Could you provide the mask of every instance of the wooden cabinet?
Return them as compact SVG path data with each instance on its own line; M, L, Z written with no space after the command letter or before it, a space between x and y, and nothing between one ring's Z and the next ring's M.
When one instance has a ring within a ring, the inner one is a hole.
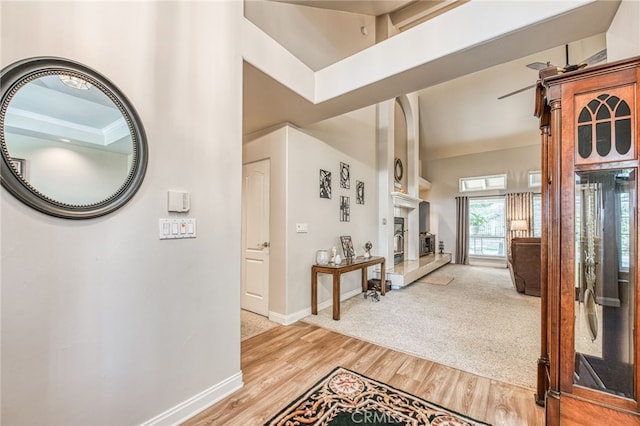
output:
M638 256L638 148L640 104L640 57L573 72L542 78L537 88L536 113L541 119L543 188L542 195L544 230L542 240L541 300L542 304L542 330L537 393L538 402L546 406L547 425L588 425L613 424L640 425L640 362L638 334L640 323L638 312L640 296Z

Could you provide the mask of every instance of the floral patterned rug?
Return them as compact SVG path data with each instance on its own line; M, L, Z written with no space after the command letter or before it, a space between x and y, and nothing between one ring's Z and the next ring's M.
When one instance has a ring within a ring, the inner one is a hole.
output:
M470 418L419 398L415 396L342 367L338 367L268 421L265 425L332 425L404 425L471 426L488 424Z

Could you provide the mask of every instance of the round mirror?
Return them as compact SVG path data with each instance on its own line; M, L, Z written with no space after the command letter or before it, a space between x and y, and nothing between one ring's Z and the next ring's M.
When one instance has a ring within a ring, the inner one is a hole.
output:
M402 161L398 158L396 158L394 164L394 177L396 182L400 182L402 180L403 174L403 166Z
M0 174L2 186L27 205L52 216L75 219L93 218L107 214L121 207L135 194L143 180L147 163L147 147L144 129L136 112L124 95L105 77L83 65L62 58L40 57L17 62L3 69L0 76L0 137L2 157Z

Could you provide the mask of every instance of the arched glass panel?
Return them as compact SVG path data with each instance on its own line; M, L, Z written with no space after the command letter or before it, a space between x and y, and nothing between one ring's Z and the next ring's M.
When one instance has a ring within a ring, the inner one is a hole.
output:
M620 100L621 99L616 96L611 96L606 102L609 106L612 111L616 110L616 106L619 102Z
M606 104L601 104L601 105L598 109L596 116L597 121L598 120L604 120L609 119L611 118L611 114L609 109Z
M580 123L588 122L592 121L592 116L588 109L586 107L582 109L578 119L579 124Z
M589 123L588 125L580 125L578 128L578 152L581 157L586 159L591 155L592 151L592 127Z
M591 113L595 113L600 103L599 101L594 99L595 100L590 101L587 106L593 112Z
M622 155L628 153L631 147L631 118L616 120L615 123L615 144L617 152Z
M617 109L615 111L615 116L617 117L621 117L630 116L631 114L630 108L626 101L622 101L619 105Z
M607 156L610 153L612 145L611 140L611 124L610 120L605 122L601 122L596 124L596 150L599 155L603 157Z

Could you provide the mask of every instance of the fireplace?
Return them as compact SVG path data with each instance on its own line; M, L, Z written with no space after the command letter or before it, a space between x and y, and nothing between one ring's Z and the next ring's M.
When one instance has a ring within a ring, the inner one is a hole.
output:
M401 217L395 217L394 220L394 264L400 263L404 261L405 243L404 232L405 234L405 219Z
M435 235L425 232L421 232L419 235L419 244L420 256L425 256L430 254L435 253Z

